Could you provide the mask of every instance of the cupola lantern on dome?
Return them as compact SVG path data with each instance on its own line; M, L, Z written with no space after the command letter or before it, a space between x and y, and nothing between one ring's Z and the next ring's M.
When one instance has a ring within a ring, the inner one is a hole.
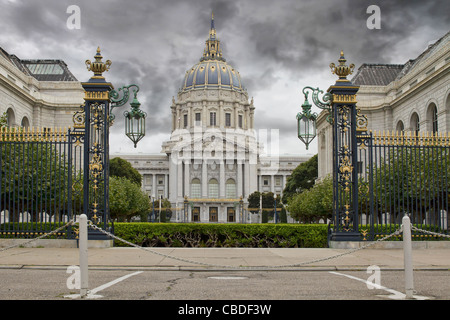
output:
M220 46L220 42L217 37L216 31L214 23L214 13L212 13L211 23L211 27L209 35L209 37L206 41L206 47L204 51L203 56L199 61L212 60L226 61L222 56L222 51Z

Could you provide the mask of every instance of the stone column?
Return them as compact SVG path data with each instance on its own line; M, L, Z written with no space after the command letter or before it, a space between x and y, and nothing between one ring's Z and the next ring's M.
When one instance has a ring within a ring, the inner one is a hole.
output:
M171 202L174 203L177 201L177 167L176 162L177 160L173 158L172 154L169 158L169 194L168 196Z
M220 169L219 188L219 197L222 199L224 199L226 195L225 194L225 167L224 162L222 159L220 162Z
M157 189L156 174L153 173L152 178L152 193L153 197L157 198Z
M184 160L184 166L185 170L184 174L184 195L182 196L188 196L189 199L190 195L190 167L191 161L189 160Z
M207 163L206 159L204 159L202 165L202 198L207 198L208 196L208 190L207 171Z
M183 189L183 162L181 159L177 164L177 172L178 170L177 179L177 198L179 201L184 200Z
M169 175L165 174L164 177L164 196L167 200L169 197Z
M242 196L243 196L243 179L242 164L238 159L237 161L237 193L238 198Z
M248 160L246 160L244 166L244 190L243 197L246 198L250 193L250 166Z

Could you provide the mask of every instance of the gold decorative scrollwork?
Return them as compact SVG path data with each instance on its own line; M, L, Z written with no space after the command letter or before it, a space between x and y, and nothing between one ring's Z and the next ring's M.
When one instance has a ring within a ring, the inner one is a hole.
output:
M82 105L81 107L80 105L80 110L75 112L73 116L74 129L75 128L76 128L80 129L85 128L85 116L84 105Z
M348 155L347 155L342 158L342 160L341 165L339 169L344 181L345 191L347 192L351 191L350 190L349 186L351 182L351 176L353 171L353 167L351 164L350 159Z
M368 120L366 116L362 114L360 109L358 108L356 108L357 113L356 118L357 122L356 123L357 126L356 127L357 133L367 132L368 122Z

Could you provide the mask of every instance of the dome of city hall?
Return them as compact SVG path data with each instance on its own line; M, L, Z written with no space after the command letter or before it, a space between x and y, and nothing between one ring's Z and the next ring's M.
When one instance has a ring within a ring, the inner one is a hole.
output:
M227 89L241 92L245 90L242 84L240 75L238 71L226 62L222 55L221 46L216 34L216 30L214 24L214 17L212 17L210 34L206 42L206 47L204 51L203 56L200 61L187 71L183 82L181 91L184 92L196 89L215 88Z

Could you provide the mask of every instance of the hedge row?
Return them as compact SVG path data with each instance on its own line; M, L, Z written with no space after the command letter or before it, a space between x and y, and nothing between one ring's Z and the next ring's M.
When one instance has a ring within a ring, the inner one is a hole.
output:
M237 247L264 248L323 248L327 247L327 225L319 224L313 225L291 224L178 224L124 223L114 223L114 229L115 235L134 244L144 247ZM119 240L115 240L115 246L126 246L128 245Z

